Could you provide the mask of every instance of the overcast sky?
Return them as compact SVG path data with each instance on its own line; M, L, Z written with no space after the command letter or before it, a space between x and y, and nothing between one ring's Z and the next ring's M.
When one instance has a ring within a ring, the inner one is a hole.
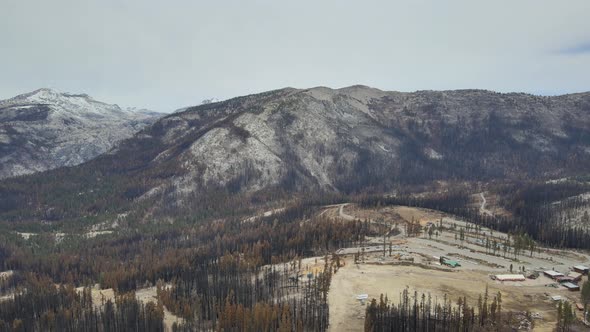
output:
M203 99L214 97L221 99L289 86L300 88L319 86L339 87L362 84L386 90L410 91L432 89L480 88L501 91L521 91L539 94L557 94L590 90L590 0L551 1L529 0L459 1L331 1L321 0L217 1L29 0L0 0L0 100L42 87L50 87L64 92L87 93L99 100L124 106L134 106L169 112L183 106L199 104Z

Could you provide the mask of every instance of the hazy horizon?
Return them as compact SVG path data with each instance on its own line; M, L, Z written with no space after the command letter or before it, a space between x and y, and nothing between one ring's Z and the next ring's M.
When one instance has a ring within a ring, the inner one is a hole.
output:
M503 92L522 92L540 95L556 95L590 91L590 24L587 19L590 3L586 1L559 3L547 1L499 1L489 4L456 1L451 3L424 1L411 3L378 1L350 4L333 1L318 3L307 1L280 4L268 1L214 3L181 1L166 3L139 1L105 1L83 2L60 0L51 2L33 1L7 1L0 12L0 35L4 45L0 63L0 100L41 88L52 88L62 92L85 93L98 100L124 107L144 108L164 112L198 104L208 98L224 99L286 87L307 88L322 86L337 88L360 84L390 91L481 89Z
M26 91L7 97L0 97L0 100L4 100L12 98L16 96L33 92L37 90L46 89L50 89L60 93L76 95L77 94L86 94L91 98L97 101L109 104L115 104L124 108L135 108L139 110L143 109L163 113L173 113L173 112L187 107L198 106L204 102L208 102L212 99L218 99L215 101L221 101L229 99L242 97L247 95L263 93L268 91L286 89L291 88L301 90L320 88L327 88L335 90L347 88L360 85L388 92L413 93L423 91L437 91L442 92L446 91L477 90L488 91L502 93L523 93L538 96L557 96L581 93L590 93L590 89L585 91L569 92L549 94L520 91L499 91L487 89L471 88L445 89L440 90L428 89L421 89L409 91L392 90L382 89L378 87L364 85L362 84L356 84L352 85L339 87L331 87L323 85L310 87L281 87L273 89L252 92L247 94L231 96L226 98L206 97L204 99L196 101L192 104L173 107L171 109L159 110L150 109L149 107L139 107L131 105L120 105L115 102L111 102L107 100L102 100L97 98L91 94L84 91L65 91L61 89L52 87L42 87L30 91Z

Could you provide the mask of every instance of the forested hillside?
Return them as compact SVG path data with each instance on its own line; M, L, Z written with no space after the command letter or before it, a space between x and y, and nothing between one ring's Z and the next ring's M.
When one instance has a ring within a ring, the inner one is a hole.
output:
M166 117L121 144L114 150L80 166L0 182L0 218L14 222L36 221L94 223L125 213L137 223L182 217L199 218L223 215L224 207L232 205L232 210L248 209L270 200L290 199L292 195L382 193L439 181L493 181L499 179L541 179L586 174L590 166L590 95L586 93L551 97L541 97L523 94L503 94L481 90L425 91L410 93L387 92L361 86L340 89L316 88L306 90L284 89L193 107Z

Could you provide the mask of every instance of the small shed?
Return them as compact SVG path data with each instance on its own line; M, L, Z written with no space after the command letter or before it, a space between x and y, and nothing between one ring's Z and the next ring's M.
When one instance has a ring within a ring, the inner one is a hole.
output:
M451 267L456 268L454 267L459 267L461 266L460 263L454 260L445 259L443 260L443 264L444 264Z
M584 309L584 308L583 304L582 304L578 302L577 301L576 306L579 311L583 311Z
M561 273L553 270L546 270L548 271L544 271L544 274L550 278L552 279L556 279L557 277L561 277L565 276Z
M580 289L581 288L577 285L570 282L566 282L561 285L565 287L569 290L572 291L579 291Z
M586 266L580 265L578 265L573 267L574 271L583 274L588 274L590 270L590 268Z
M556 296L551 296L551 299L554 301L561 301L562 299L562 297L558 295L554 295Z

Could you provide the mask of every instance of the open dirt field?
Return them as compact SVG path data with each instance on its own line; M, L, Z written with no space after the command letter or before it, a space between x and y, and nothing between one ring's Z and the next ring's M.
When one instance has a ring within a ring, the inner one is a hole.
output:
M510 247L505 251L498 249L493 251L490 246L486 247L484 239L501 243L507 239L507 235L484 228L475 231L472 226L467 232L467 223L452 216L436 211L406 207L386 207L372 210L361 209L349 203L328 207L320 213L324 216L349 220L353 218L394 225L417 221L425 228L433 224L440 225L441 217L443 226L437 236L428 236L425 231L417 237L407 237L404 233L386 238L385 255L383 251L383 237L368 238L365 243L354 248L341 248L338 253L345 256L346 265L333 276L329 297L330 315L330 331L358 331L363 329L365 308L355 297L360 294L368 294L370 298L379 298L381 294L387 294L389 300L396 304L403 290L407 288L412 292L425 293L441 300L446 293L454 303L461 296L466 296L470 305L476 305L479 295L484 293L487 285L491 297L499 291L502 293L503 311L528 311L538 314L539 318L534 320L536 331L552 331L556 321L556 305L550 297L558 295L572 302L579 302L579 292L571 292L543 274L543 270L554 270L567 274L572 266L580 264L590 265L590 256L586 253L543 248L535 249L532 254L527 251L515 256ZM514 272L526 274L536 270L541 272L539 278L516 282L502 282L490 279L490 275L509 274L511 264ZM460 262L461 266L453 269L438 262L441 255ZM364 248L362 256L356 264L352 255L360 252ZM464 229L464 239L460 240L457 235L460 229ZM389 253L389 243L393 245Z
M429 294L434 298L438 298L442 302L445 293L454 302L461 296L466 296L469 304L475 305L480 294L484 293L487 284L491 296L499 291L502 292L503 310L524 311L528 310L540 314L543 319L535 320L535 331L552 331L555 325L556 315L555 305L545 293L550 291L542 285L523 287L516 284L503 283L490 280L487 274L479 271L457 270L450 272L426 269L413 266L397 266L358 264L350 263L341 268L333 277L329 295L330 317L330 331L362 331L364 322L365 308L355 297L359 294L368 294L370 298L379 298L381 294L386 294L391 302L399 302L401 292L406 288L413 292ZM551 294L555 293L564 296L568 295L566 290L553 290Z
M363 209L351 204L338 204L340 205L329 206L319 214L335 218L339 217L347 220L354 219L377 221L387 221L393 223L391 224L400 223L411 222L412 220L417 221L423 226L427 224L427 222L437 220L444 216L444 214L440 212L426 209L414 208L404 206L386 207L378 209Z

